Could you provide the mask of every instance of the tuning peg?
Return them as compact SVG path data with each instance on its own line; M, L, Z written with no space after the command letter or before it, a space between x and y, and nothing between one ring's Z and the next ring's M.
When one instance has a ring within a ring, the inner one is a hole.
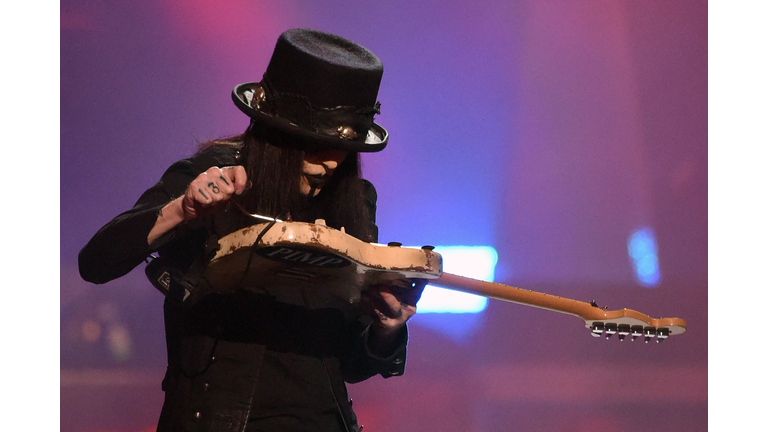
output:
M627 324L622 324L618 326L618 337L620 341L623 341L627 335L629 335L631 331L630 326Z
M665 340L669 337L669 329L665 328L661 328L657 330L657 338L655 342L660 343Z
M613 323L609 323L605 325L605 334L606 339L609 339L613 334L617 333L618 329L617 330L617 325Z
M589 327L592 331L592 333L591 333L593 337L600 337L604 331L604 324L600 322L595 322Z
M645 343L648 343L650 339L656 336L656 329L653 327L645 327L644 329Z
M631 340L633 341L638 337L642 336L643 334L643 327L641 326L632 326L631 329Z

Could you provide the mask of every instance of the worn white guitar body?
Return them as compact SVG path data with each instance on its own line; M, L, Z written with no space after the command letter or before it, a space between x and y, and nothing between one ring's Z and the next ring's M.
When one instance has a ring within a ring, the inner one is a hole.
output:
M359 301L362 290L377 284L410 286L409 278L436 279L442 275L442 257L432 250L364 242L322 223L286 222L277 221L254 225L227 235L219 240L219 249L202 277L201 286L221 293L241 288L268 293L285 302L315 308L352 306Z
M430 247L404 247L395 243L387 245L363 242L339 230L325 226L322 220L314 224L301 222L276 221L254 225L232 233L220 239L218 253L211 259L199 286L218 292L229 292L239 289L247 289L271 295L282 301L312 308L335 307L345 308L352 307L359 301L361 292L371 286L388 285L410 286L410 278L428 279L430 285L447 288L580 317L595 336L608 338L616 334L618 339L643 337L647 341L655 336L658 343L670 336L683 333L686 329L686 321L678 318L653 318L633 310L623 309L610 311L599 308L594 304L513 287L501 284L477 280L443 272L441 256Z

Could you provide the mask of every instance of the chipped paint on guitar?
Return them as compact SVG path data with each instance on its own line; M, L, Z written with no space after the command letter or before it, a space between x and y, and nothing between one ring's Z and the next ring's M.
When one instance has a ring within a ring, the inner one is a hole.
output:
M374 285L391 285L410 286L409 278L436 279L442 274L442 257L433 250L363 242L339 230L326 226L322 219L313 223L276 221L257 224L232 233L219 240L219 249L210 262L201 280L201 286L217 292L230 292L240 287L274 296L280 301L314 308L351 306L359 301L361 291Z
M200 286L216 292L229 292L242 288L271 295L284 302L314 308L334 307L351 311L360 299L361 292L371 286L388 285L410 286L410 278L428 279L430 285L446 288L576 316L582 319L594 336L610 338L614 335L622 341L628 336L633 340L642 337L646 342L655 337L658 342L686 331L687 323L679 318L654 318L630 309L608 311L597 307L595 303L584 302L496 283L478 280L443 272L441 255L427 246L421 248L403 247L397 242L386 245L361 241L339 230L326 226L322 219L315 223L272 221L240 229L220 239L218 251L211 260L202 278Z

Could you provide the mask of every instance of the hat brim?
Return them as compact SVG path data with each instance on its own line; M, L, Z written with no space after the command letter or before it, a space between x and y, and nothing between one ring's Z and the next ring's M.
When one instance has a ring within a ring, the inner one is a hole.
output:
M308 146L319 148L331 148L353 152L377 152L383 150L388 143L388 133L384 128L373 122L364 141L356 140L348 140L335 136L324 135L301 127L288 120L265 112L251 106L244 93L249 90L254 90L260 87L260 82L239 84L233 89L232 98L236 106L253 120L266 127L281 131L305 141Z

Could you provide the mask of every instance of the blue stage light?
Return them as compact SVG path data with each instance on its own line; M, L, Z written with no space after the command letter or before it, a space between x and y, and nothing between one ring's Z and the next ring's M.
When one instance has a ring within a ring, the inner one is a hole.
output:
M486 246L436 246L434 250L443 256L443 271L449 273L486 281L493 281L495 269L498 257L494 248ZM426 313L479 313L486 309L488 301L487 297L434 287L427 285L417 307L419 314Z
M636 280L642 285L648 287L655 287L661 282L661 275L658 258L658 250L656 240L652 229L646 227L632 232L628 240L628 254L631 259Z

